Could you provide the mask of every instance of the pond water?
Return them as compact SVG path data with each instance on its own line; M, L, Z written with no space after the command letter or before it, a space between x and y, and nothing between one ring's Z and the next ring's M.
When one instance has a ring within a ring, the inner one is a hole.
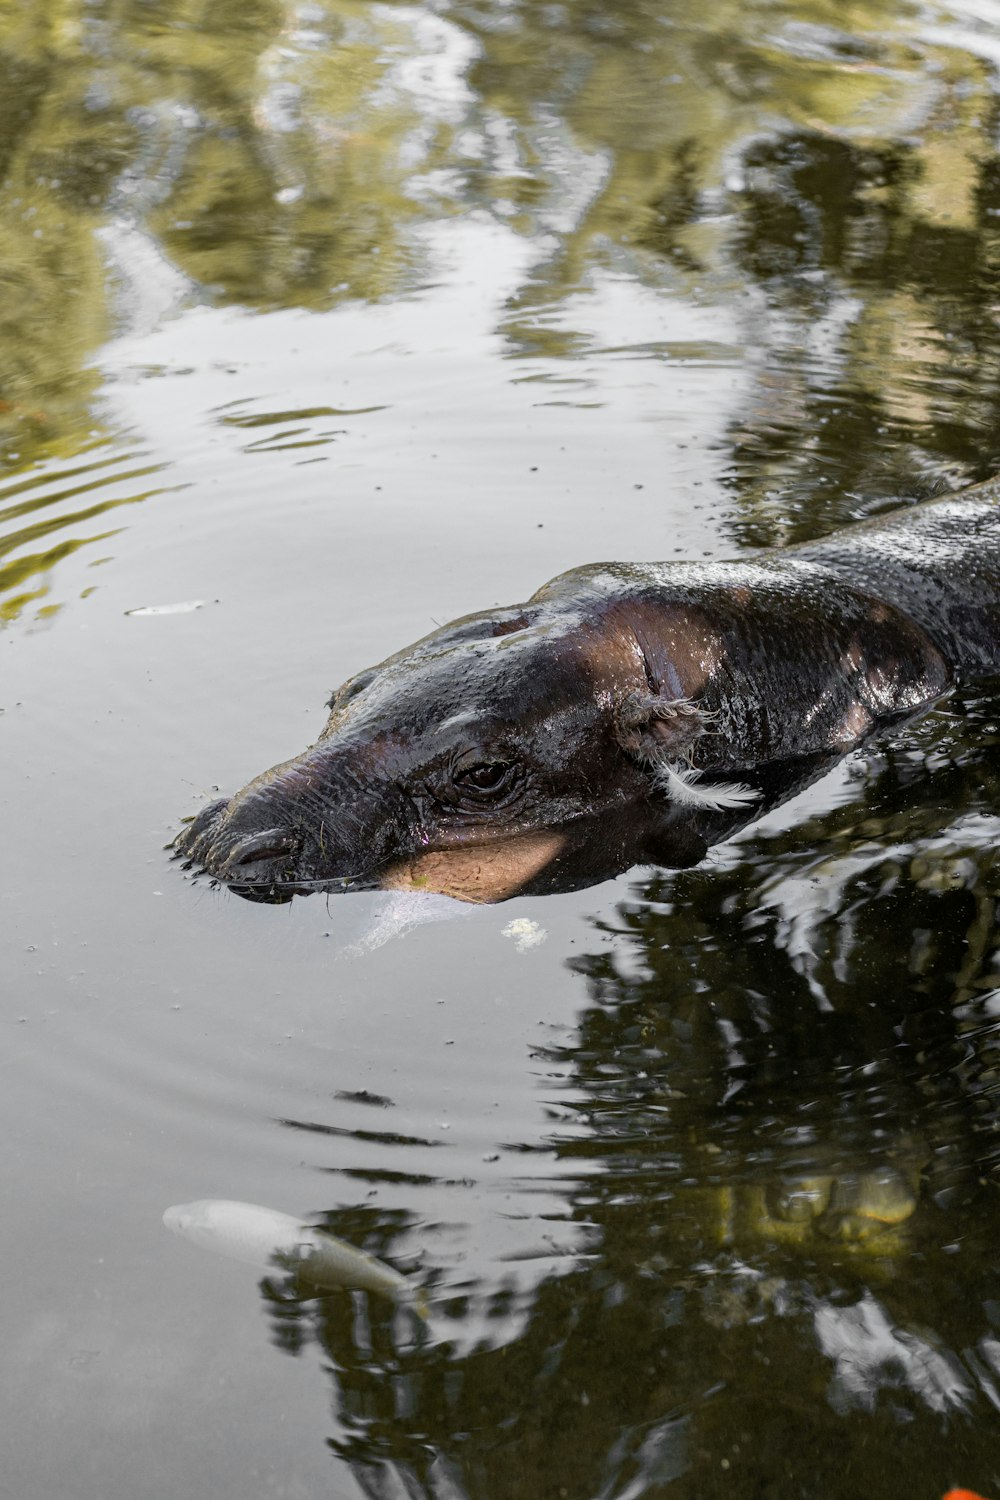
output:
M581 893L417 912L380 893L255 906L184 874L163 850L184 816L315 738L330 688L457 614L525 598L555 572L600 558L724 557L827 532L842 522L1000 472L1000 4L953 3L431 0L423 6L343 0L4 0L0 7L0 810L6 1205L0 1231L10 1281L0 1362L7 1494L18 1496L585 1500L942 1495L954 1483L1000 1498L1000 933L1000 691L954 696L916 726L896 731L685 873L641 870ZM290 1300L264 1271L183 1244L161 1222L168 1205L206 1198L244 1199L324 1225L429 1288L428 1320L356 1291Z

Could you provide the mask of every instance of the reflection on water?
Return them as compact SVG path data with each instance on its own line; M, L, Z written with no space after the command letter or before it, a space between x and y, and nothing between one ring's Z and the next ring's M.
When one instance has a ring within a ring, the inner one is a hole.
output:
M736 350L700 341L627 345L629 359L702 362L742 358L752 379L733 416L718 472L740 500L740 538L756 544L809 535L903 493L933 493L997 468L998 349L995 288L1000 212L989 10L974 10L963 32L939 16L872 0L843 17L822 4L679 6L558 4L496 8L277 2L111 6L69 3L4 9L0 70L7 107L0 131L6 314L0 330L0 453L18 472L81 452L94 422L97 347L110 328L151 319L160 300L323 313L345 302L418 295L436 277L419 225L484 214L533 247L520 286L508 296L497 327L508 357L554 362L535 376L570 397L595 349L574 311L623 279L739 315L743 336ZM336 440L294 422L287 443ZM3 585L8 618L30 601Z
M571 1043L537 1050L557 1125L538 1147L565 1208L553 1221L559 1271L529 1295L450 1284L432 1264L422 1270L432 1289L430 1341L372 1304L276 1302L263 1284L277 1346L294 1353L316 1340L331 1360L336 1428L331 1444L371 1496L655 1495L682 1477L681 1493L759 1495L761 1474L785 1473L796 1494L842 1494L840 1444L850 1444L852 1487L913 1494L925 1473L938 1473L943 1442L986 1490L999 1483L1000 1309L996 1294L1000 959L994 916L1000 885L995 812L1000 776L995 696L981 696L885 752L860 798L810 831L748 838L723 866L637 882L612 919L626 943L571 959L593 999ZM328 1227L384 1256L399 1236L420 1242L420 1225L365 1209L330 1215ZM934 801L915 806L908 787L915 761L936 756Z
M106 541L117 535L115 526L107 530L104 518L122 506L132 505L164 492L169 485L133 490L135 483L161 471L160 464L142 465L135 455L104 454L105 443L95 438L78 448L71 464L49 463L30 475L0 486L0 622L15 619L28 604L45 596L47 589L44 579L58 563L79 549ZM57 612L59 605L40 606L37 617L44 618ZM74 531L79 524L97 521L97 530L89 526L84 534ZM75 528L71 537L62 536L68 526ZM81 463L91 454L99 455Z
M300 742L305 699L432 625L447 568L471 577L473 609L613 547L638 514L647 556L706 546L779 544L1000 470L1000 158L996 143L1000 12L993 0L778 0L369 3L365 0L0 0L0 643L3 647L4 936L14 933L4 1118L19 1293L1 1370L23 1500L84 1490L113 1500L260 1494L543 1500L942 1494L957 1482L1000 1500L1000 1305L996 1255L1000 1012L997 693L952 702L877 746L783 822L776 813L696 868L519 907L513 943L484 911L386 943L387 926L335 957L338 911L249 909L166 880L159 851L182 782L208 798L192 749L231 785ZM428 1286L428 1328L353 1292L299 1302L267 1282L262 1300L278 1355L209 1257L155 1261L165 1205L214 1194L328 1211L310 1219Z

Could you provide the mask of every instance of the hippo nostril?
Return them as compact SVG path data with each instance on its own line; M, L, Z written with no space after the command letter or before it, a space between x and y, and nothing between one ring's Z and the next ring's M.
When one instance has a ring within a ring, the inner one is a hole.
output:
M275 828L245 837L234 846L226 858L223 873L227 874L240 866L281 858L297 849L300 842L297 836L287 830Z

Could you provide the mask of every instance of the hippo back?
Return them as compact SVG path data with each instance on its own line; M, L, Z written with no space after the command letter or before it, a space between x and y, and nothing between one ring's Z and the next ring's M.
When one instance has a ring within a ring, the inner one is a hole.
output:
M820 541L787 548L785 555L814 562L838 578L894 604L923 628L961 679L1000 671L1000 481L990 481L953 496L898 510L885 517L857 524Z

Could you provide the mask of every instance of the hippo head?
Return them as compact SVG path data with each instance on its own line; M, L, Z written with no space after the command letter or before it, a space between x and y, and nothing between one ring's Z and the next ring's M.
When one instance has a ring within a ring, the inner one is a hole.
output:
M418 887L474 900L497 900L524 891L587 884L644 860L685 866L704 856L706 841L657 791L650 763L657 751L689 748L702 731L700 716L689 702L653 695L636 632L609 607L581 609L577 598L571 608L535 603L461 619L347 682L332 696L329 719L315 746L259 776L230 800L207 806L175 842L181 855L251 899L279 901L317 889ZM601 837L580 837L580 824L605 823ZM569 872L583 849L592 868Z

